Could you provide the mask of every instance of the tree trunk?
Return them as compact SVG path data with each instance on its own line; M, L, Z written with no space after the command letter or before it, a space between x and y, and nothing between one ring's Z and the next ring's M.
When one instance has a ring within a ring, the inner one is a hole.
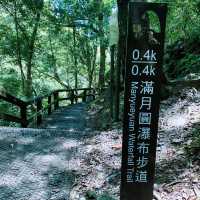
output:
M112 45L110 49L111 53L111 60L110 75L110 114L112 120L113 117L113 102L114 86L114 75L115 59L115 45L113 45L113 47Z
M100 62L99 77L99 89L103 89L105 86L105 68L106 52L106 48L104 44L101 44L100 49Z
M51 34L49 29L49 41L51 53L51 63L49 64L53 65L50 67L53 67L53 76L52 76L47 73L42 73L49 77L54 79L55 80L61 85L66 88L69 89L69 86L62 81L58 73L57 66L57 62L53 48L52 39Z
M16 36L16 45L17 61L18 65L20 69L21 76L22 86L22 90L24 94L25 91L25 76L23 70L22 60L21 51L21 47L19 37L19 29L18 24L17 9L17 4L18 3L14 2L14 20L15 24Z
M94 75L96 74L94 74L96 66L96 62L97 52L97 47L96 44L93 50L93 53L92 58L90 64L91 62L91 69L89 77L89 88L93 87L92 86L93 81L94 79Z
M105 69L106 53L106 48L104 40L104 36L103 23L103 13L101 13L103 4L103 2L101 2L100 8L99 21L100 37L100 62L99 77L99 81L98 86L100 90L101 91L105 86Z
M88 79L88 87L91 88L94 80L95 78L94 79L94 74L96 66L96 62L97 52L96 40L95 39L95 44L93 41L92 44L93 46L91 47L90 41L87 41L86 43L86 47L84 52L87 69Z
M101 91L105 86L105 68L106 54L106 50L104 30L104 26L103 22L104 18L103 11L104 4L103 0L98 0L99 8L98 6L99 23L99 27L100 43L100 62L99 75L98 86L100 90Z
M127 27L128 8L128 2L120 0L118 0L118 15L119 33L118 49L117 54L117 64L115 72L116 79L115 84L115 102L114 119L115 121L119 121L119 115L120 97L121 78L123 76L124 78L125 57L126 49L126 45Z
M27 66L27 74L26 81L25 94L27 98L30 98L32 95L33 90L32 83L32 61L34 54L35 43L38 29L40 18L40 13L37 13L35 25L33 31L29 45L28 55Z
M73 30L73 34L74 44L74 72L75 86L74 84L75 88L76 90L78 87L78 70L77 61L77 57L76 53L77 55L76 48L76 29L74 26Z

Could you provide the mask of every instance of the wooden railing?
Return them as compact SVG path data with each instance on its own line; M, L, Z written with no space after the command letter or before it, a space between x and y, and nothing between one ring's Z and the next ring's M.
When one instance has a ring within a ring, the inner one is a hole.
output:
M36 127L40 125L42 122L43 116L45 113L49 115L53 112L51 111L58 109L61 101L69 101L68 105L69 104L72 104L77 103L80 98L83 102L86 102L87 98L87 97L91 97L92 100L95 99L96 92L94 89L90 88L83 88L81 89L64 89L52 91L52 92L46 95L36 97L28 101L24 101L11 95L4 91L0 91L0 100L11 104L11 105L19 108L19 111L18 116L13 114L4 113L0 111L0 119L11 122L15 122L21 124L21 127L25 128L31 126L31 124L35 124ZM65 93L65 94L61 96L60 94L61 94Z

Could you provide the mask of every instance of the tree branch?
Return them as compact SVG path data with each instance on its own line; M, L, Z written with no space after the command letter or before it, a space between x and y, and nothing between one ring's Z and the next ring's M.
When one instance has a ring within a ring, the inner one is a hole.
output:
M29 41L29 37L24 27L23 28L17 20L17 24L19 28L24 36L24 38L25 38L28 43ZM15 15L8 9L10 8L8 8L3 4L6 2L2 3L4 1L0 1L0 3L3 9L10 15L15 19Z
M49 77L49 78L54 80L64 87L68 89L70 89L69 85L65 84L62 80L59 79L61 78L56 77L45 72L41 71L37 68L34 70L38 70L36 71L42 74L47 77Z

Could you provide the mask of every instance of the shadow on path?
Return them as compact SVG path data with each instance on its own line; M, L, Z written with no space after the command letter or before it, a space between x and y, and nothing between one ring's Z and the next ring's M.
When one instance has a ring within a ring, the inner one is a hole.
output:
M57 129L55 128L63 129L71 131L83 131L86 127L86 120L87 114L85 111L86 104L84 103L78 103L80 104L72 105L71 105L67 107L62 107L59 109L55 111L47 118L46 118L44 122L41 126L41 128L52 128Z

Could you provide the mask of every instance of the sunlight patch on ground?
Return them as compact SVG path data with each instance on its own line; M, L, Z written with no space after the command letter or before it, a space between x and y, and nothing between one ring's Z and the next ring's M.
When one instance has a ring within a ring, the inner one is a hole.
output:
M64 162L66 163L65 166L68 170L79 171L83 170L82 165L83 160L82 160L79 158L75 158L77 157L73 158L69 161Z
M33 162L35 166L39 166L40 170L45 171L46 171L51 167L57 167L59 169L63 169L65 168L64 159L63 157L53 154L48 154L50 155L39 155L34 158Z
M167 122L170 127L181 128L179 127L184 127L187 123L187 115L183 114L184 115L178 115L180 114L173 116L168 119L168 122Z
M6 174L0 174L0 186L4 186L15 187L21 183L22 181L22 177L18 177L10 174L10 173Z
M66 150L69 149L74 148L72 147L77 147L80 143L76 140L67 140L63 141L61 145L62 145L62 148Z
M163 130L168 130L179 129L183 128L188 125L192 123L197 123L200 119L200 106L199 102L189 102L191 101L187 99L185 100L178 100L175 102L173 102L171 106L166 109L165 110L166 105L165 104L161 106L160 124L160 128Z
M27 145L32 143L36 141L35 140L33 137L28 137L30 138L20 138L16 139L16 141L18 144Z

